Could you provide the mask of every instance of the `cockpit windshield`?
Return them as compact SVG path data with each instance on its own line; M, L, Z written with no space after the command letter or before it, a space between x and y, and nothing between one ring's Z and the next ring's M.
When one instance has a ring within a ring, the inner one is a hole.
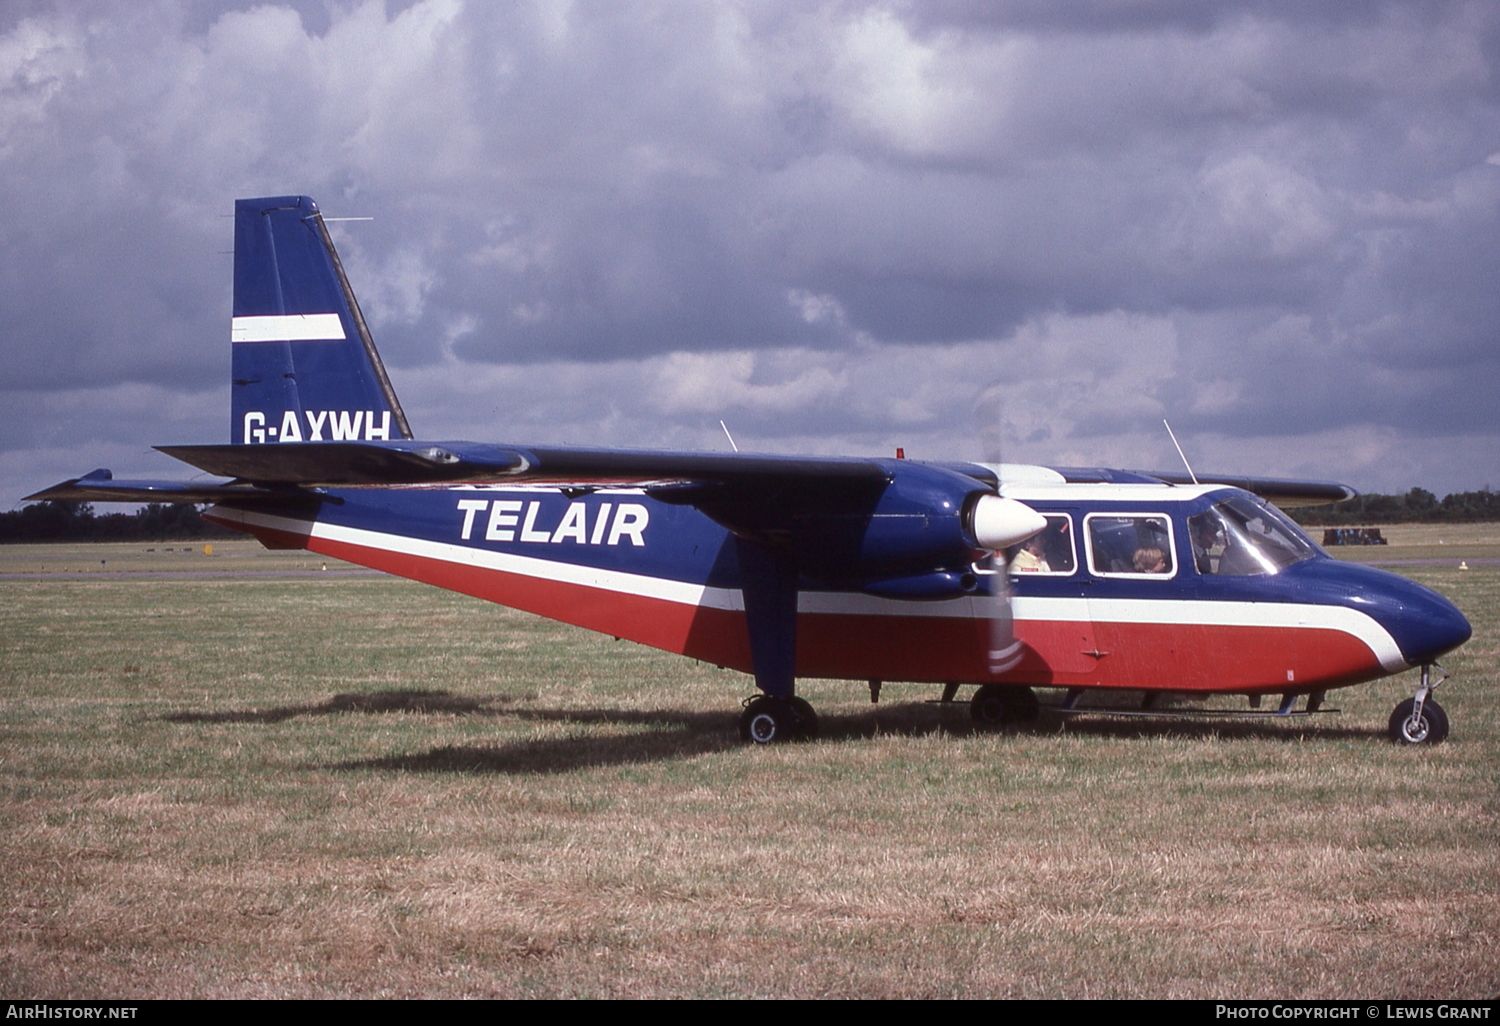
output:
M1319 550L1298 526L1273 506L1246 495L1234 495L1205 512L1189 518L1190 535L1197 570L1204 575L1246 576L1274 574L1286 567L1314 557Z

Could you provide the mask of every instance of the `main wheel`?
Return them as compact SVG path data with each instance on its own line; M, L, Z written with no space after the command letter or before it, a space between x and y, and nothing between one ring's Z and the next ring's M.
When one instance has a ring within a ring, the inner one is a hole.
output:
M764 697L758 697L747 703L739 723L742 740L757 744L768 744L789 739L791 732L791 724L786 710L778 703Z
M1032 688L1021 686L1011 686L1008 690L1010 702L1009 713L1013 722L1022 723L1028 723L1036 721L1040 716L1040 704Z
M817 717L810 704L800 698L780 698L761 695L749 701L740 719L740 730L743 740L757 744L768 744L816 737L818 729Z
M986 728L995 728L1036 720L1041 709L1034 693L1029 687L1009 685L987 684L980 687L970 702L971 719L976 725Z
M1395 707L1388 724L1388 734L1392 742L1400 744L1439 744L1449 735L1449 723L1445 712L1430 696L1424 703L1421 716L1414 719L1415 698L1408 698Z
M794 736L799 740L812 740L817 738L819 730L818 718L812 706L804 699L795 696L788 700L796 721L794 725Z

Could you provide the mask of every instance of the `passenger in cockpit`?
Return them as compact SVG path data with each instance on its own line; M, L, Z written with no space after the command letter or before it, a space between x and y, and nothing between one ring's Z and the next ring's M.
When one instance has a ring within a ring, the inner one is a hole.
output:
M1024 542L1016 549L1009 567L1009 573L1051 573L1051 568L1045 554L1045 543L1040 533Z

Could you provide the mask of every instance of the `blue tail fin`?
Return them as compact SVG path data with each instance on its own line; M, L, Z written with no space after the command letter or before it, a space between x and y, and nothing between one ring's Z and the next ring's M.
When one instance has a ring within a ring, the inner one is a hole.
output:
M412 433L388 378L316 204L306 196L237 200L235 218L231 442L238 444L412 438Z

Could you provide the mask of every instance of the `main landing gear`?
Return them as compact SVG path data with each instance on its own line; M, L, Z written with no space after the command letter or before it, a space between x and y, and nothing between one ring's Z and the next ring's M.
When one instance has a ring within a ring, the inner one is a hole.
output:
M1413 698L1408 698L1395 707L1388 724L1388 733L1392 742L1400 744L1439 744L1449 735L1449 723L1445 711L1430 697L1432 691L1449 676L1438 665L1439 679L1432 682L1430 672L1431 666L1424 664L1421 671L1421 681Z
M1035 721L1040 715L1040 705L1032 688L1016 685L986 684L979 688L970 703L970 715L973 722L979 727L991 729Z
M807 701L797 696L783 697L760 695L747 700L739 722L742 739L755 744L768 744L794 740L811 740L818 736L818 722L816 713Z

